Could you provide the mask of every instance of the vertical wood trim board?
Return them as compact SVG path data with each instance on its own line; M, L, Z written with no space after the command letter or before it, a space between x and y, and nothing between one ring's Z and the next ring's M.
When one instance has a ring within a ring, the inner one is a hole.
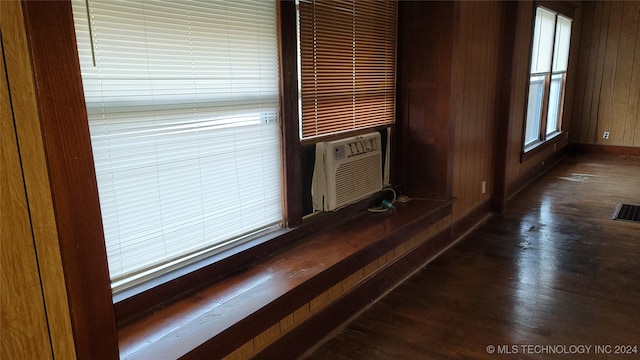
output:
M520 154L522 148L523 142L524 121L526 116L525 108L526 104L526 97L529 79L529 69L531 44L532 18L534 15L533 4L529 2L518 2L516 14L517 19L514 30L515 34L515 39L512 68L510 111L509 116L510 127L507 142L506 187L518 177L521 171Z
M13 104L16 131L19 147L29 212L31 219L33 236L42 285L54 358L71 359L76 357L70 317L70 313L60 251L58 245L58 237L48 176L48 169L39 119L39 113L35 95L35 88L21 4L19 1L7 1L2 3L2 33L6 55L7 78Z
M50 341L40 277L28 210L19 152L9 94L3 51L0 58L0 198L2 205L0 209L0 301L2 314L0 324L2 335L0 339L0 359L26 359L30 358L49 359L53 358L52 350Z

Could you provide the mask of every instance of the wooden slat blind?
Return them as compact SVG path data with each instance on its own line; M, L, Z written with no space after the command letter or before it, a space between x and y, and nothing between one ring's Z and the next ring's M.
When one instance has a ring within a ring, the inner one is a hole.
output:
M301 87L302 122L301 127L301 138L307 138L393 123L395 119L395 109L397 4L395 0L364 1L360 0L300 0L299 9L300 27Z

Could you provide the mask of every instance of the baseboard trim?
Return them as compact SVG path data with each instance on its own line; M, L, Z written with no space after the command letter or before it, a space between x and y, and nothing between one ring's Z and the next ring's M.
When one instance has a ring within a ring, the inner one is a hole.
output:
M527 186L551 169L566 157L565 151L559 151L549 156L542 161L540 166L534 166L516 179L508 184L507 190L507 201L509 200Z
M572 146L577 154L587 154L592 155L596 154L626 156L640 157L640 147L621 146L611 145L584 144L573 144Z

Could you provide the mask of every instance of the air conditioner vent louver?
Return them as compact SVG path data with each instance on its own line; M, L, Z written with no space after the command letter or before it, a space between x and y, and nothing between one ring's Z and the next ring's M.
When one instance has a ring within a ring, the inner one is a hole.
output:
M370 194L380 190L381 186L381 173L377 171L372 171L372 169L381 169L381 158L379 154L361 158L356 161L341 164L337 167L335 176L336 186L336 204L348 204Z
M371 133L365 135L316 144L316 165L314 173L313 200L315 210L336 210L373 194L382 189L382 157L380 133Z

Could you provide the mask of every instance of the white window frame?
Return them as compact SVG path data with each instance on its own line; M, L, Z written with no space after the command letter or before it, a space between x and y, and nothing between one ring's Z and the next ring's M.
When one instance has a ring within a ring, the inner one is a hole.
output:
M523 135L523 154L558 135L562 132L562 121L568 64L572 19L566 16L542 6L537 6L534 21L534 28L532 36L531 57L529 76L529 86Z

